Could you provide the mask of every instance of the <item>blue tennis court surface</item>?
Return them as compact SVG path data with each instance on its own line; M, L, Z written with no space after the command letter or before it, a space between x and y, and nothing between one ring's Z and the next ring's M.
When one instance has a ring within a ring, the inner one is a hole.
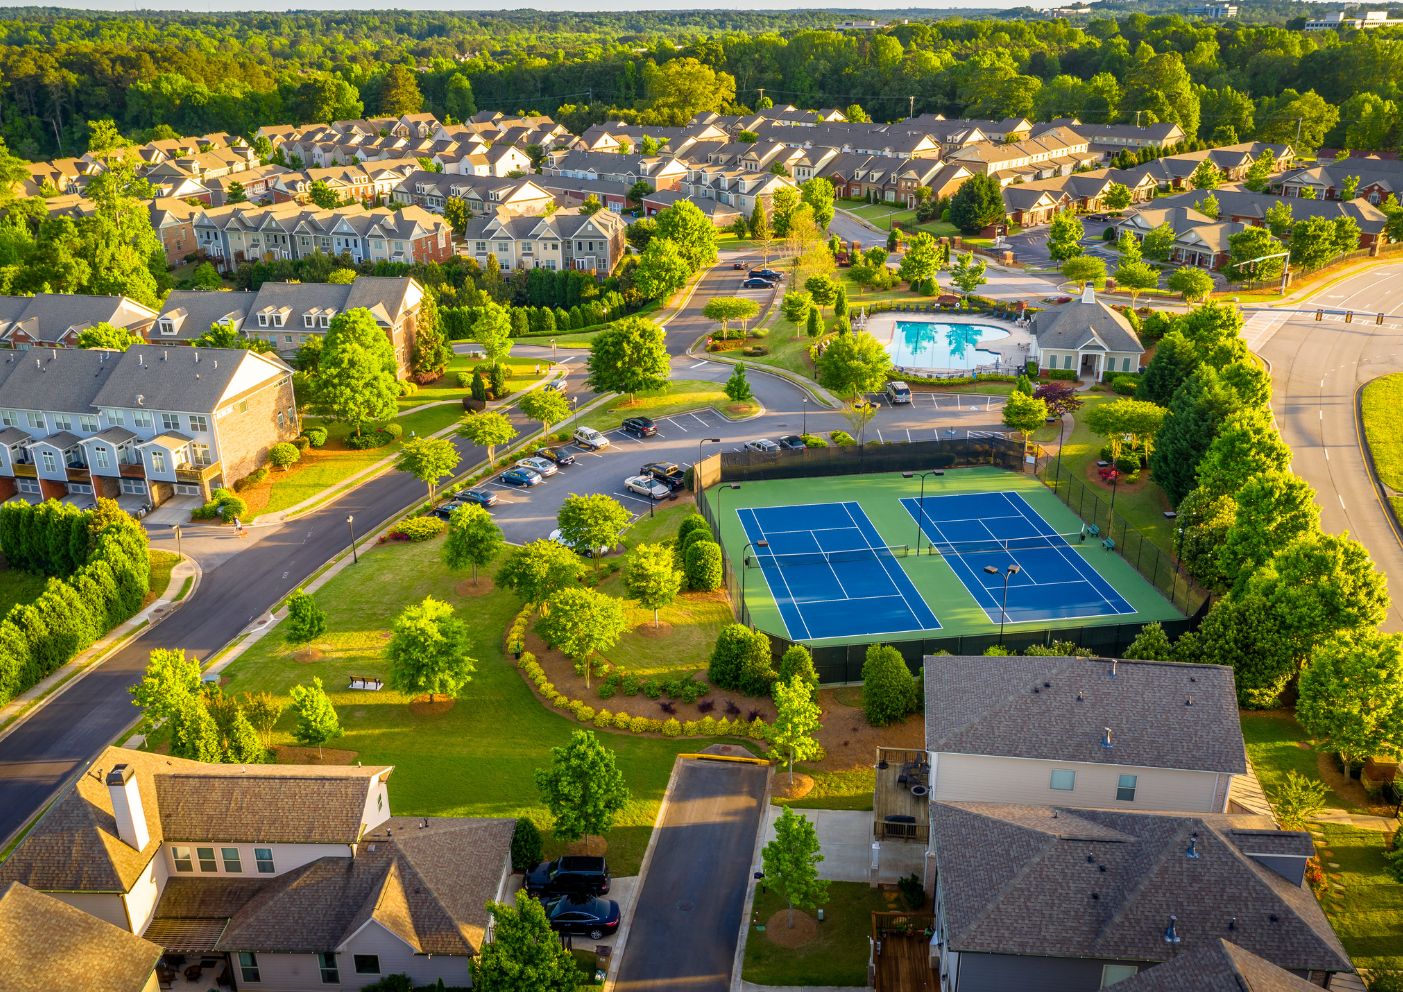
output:
M1021 570L1010 579L1007 594L1007 621L1012 624L1056 619L1087 618L1136 613L1135 609L1072 547L1067 536L1060 535L1016 492L984 492L905 498L900 501L937 552L941 554L992 622L998 624L1003 613L1005 569L1015 563ZM985 573L985 566L997 567L999 574Z
M940 629L940 624L857 502L843 502L739 509L738 515L750 543L768 542L768 548L754 548L751 568L758 564L792 640L798 641L827 638L905 633Z

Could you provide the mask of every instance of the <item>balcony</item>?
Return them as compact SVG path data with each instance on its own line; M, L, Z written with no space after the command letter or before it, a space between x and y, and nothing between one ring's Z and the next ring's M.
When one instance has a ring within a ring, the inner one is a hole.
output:
M221 464L217 461L203 466L190 463L184 463L178 466L175 471L176 481L183 484L198 484L218 476L221 471Z
M37 478L37 468L35 464L31 462L13 463L12 470L12 474L16 477Z
M927 752L920 750L878 747L877 751L876 782L873 807L874 837L881 839L905 839L925 843L929 836L930 771Z

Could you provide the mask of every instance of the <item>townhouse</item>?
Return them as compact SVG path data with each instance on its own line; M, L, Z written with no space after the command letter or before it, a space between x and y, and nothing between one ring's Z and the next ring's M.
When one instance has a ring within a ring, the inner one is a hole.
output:
M540 175L533 177L532 182L550 195L555 203L565 208L578 208L592 195L605 207L615 213L621 213L632 208L634 204L630 199L633 184L603 179L585 179L562 176Z
M553 194L538 182L541 177L515 179L428 172L414 171L397 185L391 195L394 202L414 205L441 214L450 198L461 200L474 215L504 212L512 216L541 214L555 202Z
M533 217L501 215L474 218L468 225L463 238L467 254L484 266L493 254L503 269L534 268L588 270L606 274L612 271L626 251L625 222L619 215L607 209L584 215L577 210L563 209L547 215Z
M1272 155L1274 174L1289 168L1295 157L1294 152L1288 145L1248 142L1162 157L1131 170L1147 174L1155 180L1163 190L1181 190L1189 188L1192 175L1204 160L1211 161L1222 173L1226 182L1240 182L1262 152L1267 151Z
M1101 211L1105 206L1105 198L1114 184L1123 184L1129 190L1132 204L1144 203L1154 198L1158 190L1158 184L1144 172L1103 168L1084 172L1004 186L1002 191L1006 211L1012 223L1026 228L1050 222L1053 213L1065 209L1087 212Z
M934 196L943 198L952 195L972 173L962 162L933 159L897 158L851 154L839 154L825 162L816 174L832 182L838 197L902 204L909 208L917 204L916 191L923 186L930 188Z
M202 210L191 220L197 251L227 272L249 261L298 260L316 253L349 257L354 263L382 261L416 263L447 261L454 253L451 227L443 217L413 205L398 209L349 207L328 210L289 201L272 205L237 204Z
M1118 152L1124 150L1138 151L1147 148L1171 149L1182 143L1185 137L1183 130L1176 122L1165 122L1139 126L1132 124L1087 124L1073 118L1056 118L1049 122L1034 125L1030 136L1038 136L1046 131L1065 126L1088 139L1092 151L1100 152L1107 161Z
M343 202L369 202L385 200L405 178L422 167L416 158L403 159L391 159L331 168L315 168L288 172L275 177L271 184L272 199L276 202L308 202L313 183L322 182Z
M550 153L542 168L542 175L579 179L597 179L631 185L639 181L648 182L655 191L676 188L688 174L688 164L671 155L657 155L651 156L585 151L574 149L559 149Z
M1069 174L1078 169L1092 167L1100 163L1101 154L1090 152L1088 140L1069 128L1061 127L1048 130L1037 136L1009 143L983 143L966 145L948 152L948 158L962 163L973 173L996 176L1004 184L1016 181L1040 179Z
M718 230L728 229L739 220L750 218L736 206L725 204L718 200L703 197L695 199L678 189L658 191L643 198L642 205L644 216L652 217L661 211L679 202L689 202L704 214Z
M206 333L213 323L230 323L245 336L269 341L284 358L291 358L308 338L324 336L336 314L361 308L371 315L394 347L399 378L407 376L425 289L411 277L359 276L349 284L265 282L255 291L228 292L174 291L169 294L151 332L152 343L186 344Z
M36 347L75 347L80 331L102 323L127 329L140 336L146 336L156 318L156 311L125 297L42 293L32 296L0 296L0 345L21 351Z
M780 188L796 188L794 181L788 177L770 173L706 165L691 168L676 192L696 203L709 200L734 209L747 217L752 213L757 202L763 202L767 211L772 210L773 195Z
M32 499L75 497L131 497L138 502L156 506L176 494L208 498L212 489L231 484L263 465L272 446L298 434L298 416L292 389L292 369L277 357L239 349L166 348L158 345L136 345L124 352L95 349L46 349L12 353L0 360L0 498L22 495Z
M1292 170L1274 179L1269 189L1286 197L1301 198L1308 194L1322 200L1344 199L1347 186L1354 185L1354 198L1362 198L1375 205L1380 204L1391 195L1397 198L1403 195L1403 161L1368 158L1349 158Z
M217 765L110 747L49 808L0 869L0 881L18 882L154 944L165 953L156 970L164 983L194 972L199 985L265 989L271 992L352 991L391 975L406 974L414 985L469 986L469 962L487 939L491 921L485 904L509 896L512 819L406 818L392 816L387 781L394 769L383 766Z
M895 158L937 158L943 156L942 144L932 135L909 127L904 124L887 125L879 124L845 124L816 125L811 128L799 129L772 124L762 125L757 133L759 138L775 141L799 148L832 147L844 152Z

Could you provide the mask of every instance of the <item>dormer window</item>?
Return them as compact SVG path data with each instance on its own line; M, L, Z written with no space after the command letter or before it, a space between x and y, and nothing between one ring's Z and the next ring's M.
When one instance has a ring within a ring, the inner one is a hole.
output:
M268 327L268 315L265 311L258 314L258 327Z
M311 328L314 326L314 315L310 313L304 315L304 327Z
M274 325L272 326L279 327L284 326L285 320L285 314L281 313L273 314Z
M177 332L172 321L166 318L161 318L158 323L161 335L173 335Z
M331 317L327 314L322 314L319 318L319 327L323 329L328 329Z

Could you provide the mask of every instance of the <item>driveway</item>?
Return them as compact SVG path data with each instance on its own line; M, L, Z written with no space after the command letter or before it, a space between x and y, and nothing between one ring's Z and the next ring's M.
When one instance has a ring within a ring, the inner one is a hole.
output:
M758 765L680 758L674 774L673 791L655 835L655 845L644 875L614 988L620 992L683 990L687 992L728 992L769 769Z

